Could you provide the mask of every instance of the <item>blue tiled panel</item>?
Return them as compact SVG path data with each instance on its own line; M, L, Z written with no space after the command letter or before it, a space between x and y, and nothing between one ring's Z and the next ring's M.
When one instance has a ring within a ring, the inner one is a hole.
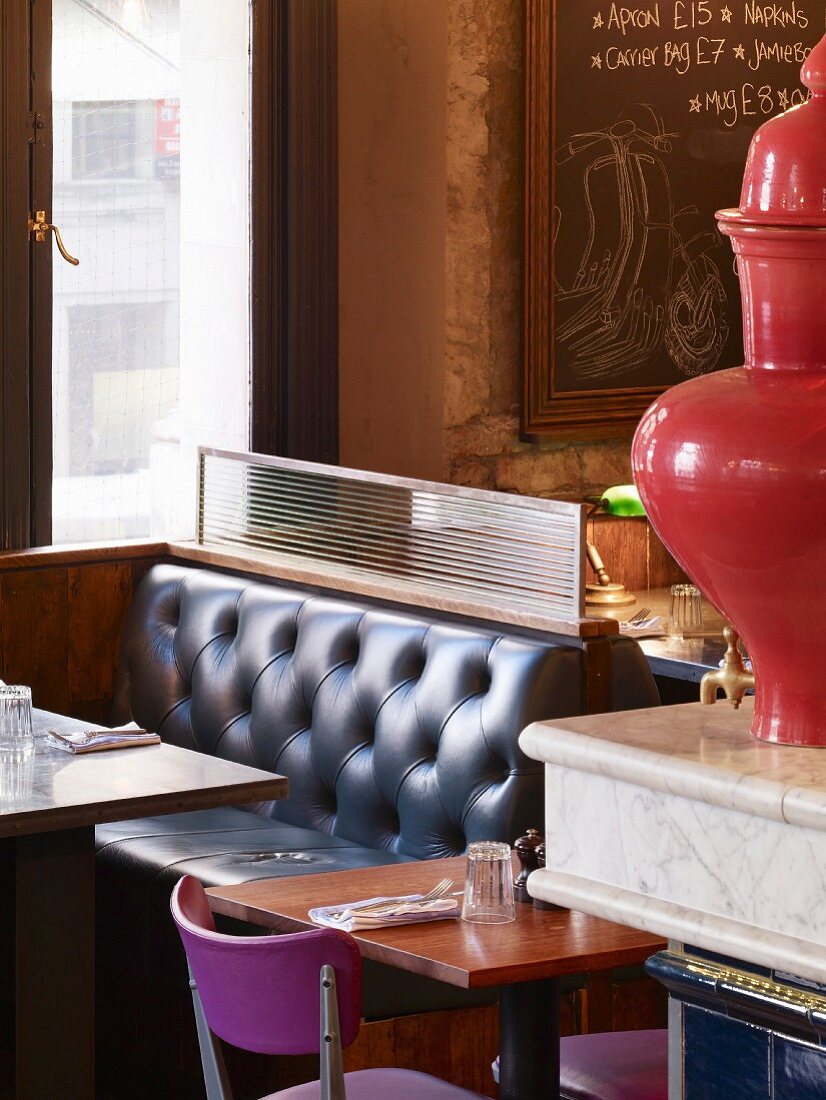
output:
M772 1100L770 1043L771 1035L767 1030L734 1020L720 1014L687 1004L684 1008L684 1100ZM793 1100L805 1100L796 1095ZM818 1100L825 1100L822 1092Z
M662 951L647 961L646 967L683 1006L683 1100L826 1100L826 986L778 970L752 966L691 947L685 952ZM743 970L757 981L742 976ZM704 968L700 960L713 964Z
M775 1035L773 1040L774 1048L773 1068L774 1084L773 1100L823 1100L826 1096L826 1050L820 1047Z

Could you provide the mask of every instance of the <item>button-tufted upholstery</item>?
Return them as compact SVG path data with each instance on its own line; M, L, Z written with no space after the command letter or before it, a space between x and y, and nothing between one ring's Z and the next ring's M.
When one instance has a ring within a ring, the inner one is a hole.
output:
M495 836L512 840L522 827L542 817L541 765L528 759L518 746L518 730L536 718L576 714L581 710L581 655L579 650L478 632L213 573L159 565L143 581L129 615L115 715L120 720L132 718L170 742L288 775L290 799L258 808L272 819L338 836L367 847L422 858L459 854L470 840Z
M458 854L475 838L513 839L543 818L542 767L519 750L518 732L533 720L573 715L582 711L582 652L575 647L437 622L231 575L164 564L149 571L137 591L125 627L113 719L135 721L173 743L284 774L290 779L290 797L279 802L116 823L97 829L102 970L120 971L120 980L107 979L101 995L118 1024L120 1054L129 1043L155 1064L164 1065L163 1036L176 1044L190 1023L190 1007L181 995L180 954L168 916L168 898L175 881L184 873L196 874L205 885ZM619 638L613 648L615 709L656 703L656 689L638 645ZM154 1035L145 1018L130 1036L117 989L140 984L150 972L154 985L144 1010L153 1016ZM123 927L131 927L129 958L121 950Z

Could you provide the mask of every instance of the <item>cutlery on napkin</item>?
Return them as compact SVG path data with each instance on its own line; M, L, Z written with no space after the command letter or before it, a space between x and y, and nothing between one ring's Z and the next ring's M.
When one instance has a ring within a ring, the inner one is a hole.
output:
M407 897L382 899L376 898L334 906L321 907L309 910L308 916L316 924L351 931L452 918L460 916L460 904L458 898L454 896L431 899L423 899L420 894Z
M653 616L632 622L620 622L620 633L634 637L659 636L665 634L665 624L662 616L655 615Z
M124 726L112 728L100 727L92 727L79 731L62 733L53 729L48 729L48 739L51 744L68 752L75 753L82 753L160 743L160 737L154 733L150 733L132 722Z

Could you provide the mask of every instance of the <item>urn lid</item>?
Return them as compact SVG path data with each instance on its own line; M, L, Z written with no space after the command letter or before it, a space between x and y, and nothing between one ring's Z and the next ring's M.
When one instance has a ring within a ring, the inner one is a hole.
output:
M721 211L719 215L727 221L739 221L751 224L785 226L826 226L826 35L808 55L801 68L801 81L810 93L810 99L765 122L756 132L751 143L745 168L739 211Z

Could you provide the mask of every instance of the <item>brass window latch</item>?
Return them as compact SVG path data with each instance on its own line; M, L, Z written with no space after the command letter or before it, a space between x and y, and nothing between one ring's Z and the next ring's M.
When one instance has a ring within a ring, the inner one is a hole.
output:
M28 223L28 229L34 240L39 243L46 242L48 231L52 230L59 251L64 260L74 266L78 266L80 261L69 253L65 247L58 226L46 223L46 212L41 210L29 214Z

